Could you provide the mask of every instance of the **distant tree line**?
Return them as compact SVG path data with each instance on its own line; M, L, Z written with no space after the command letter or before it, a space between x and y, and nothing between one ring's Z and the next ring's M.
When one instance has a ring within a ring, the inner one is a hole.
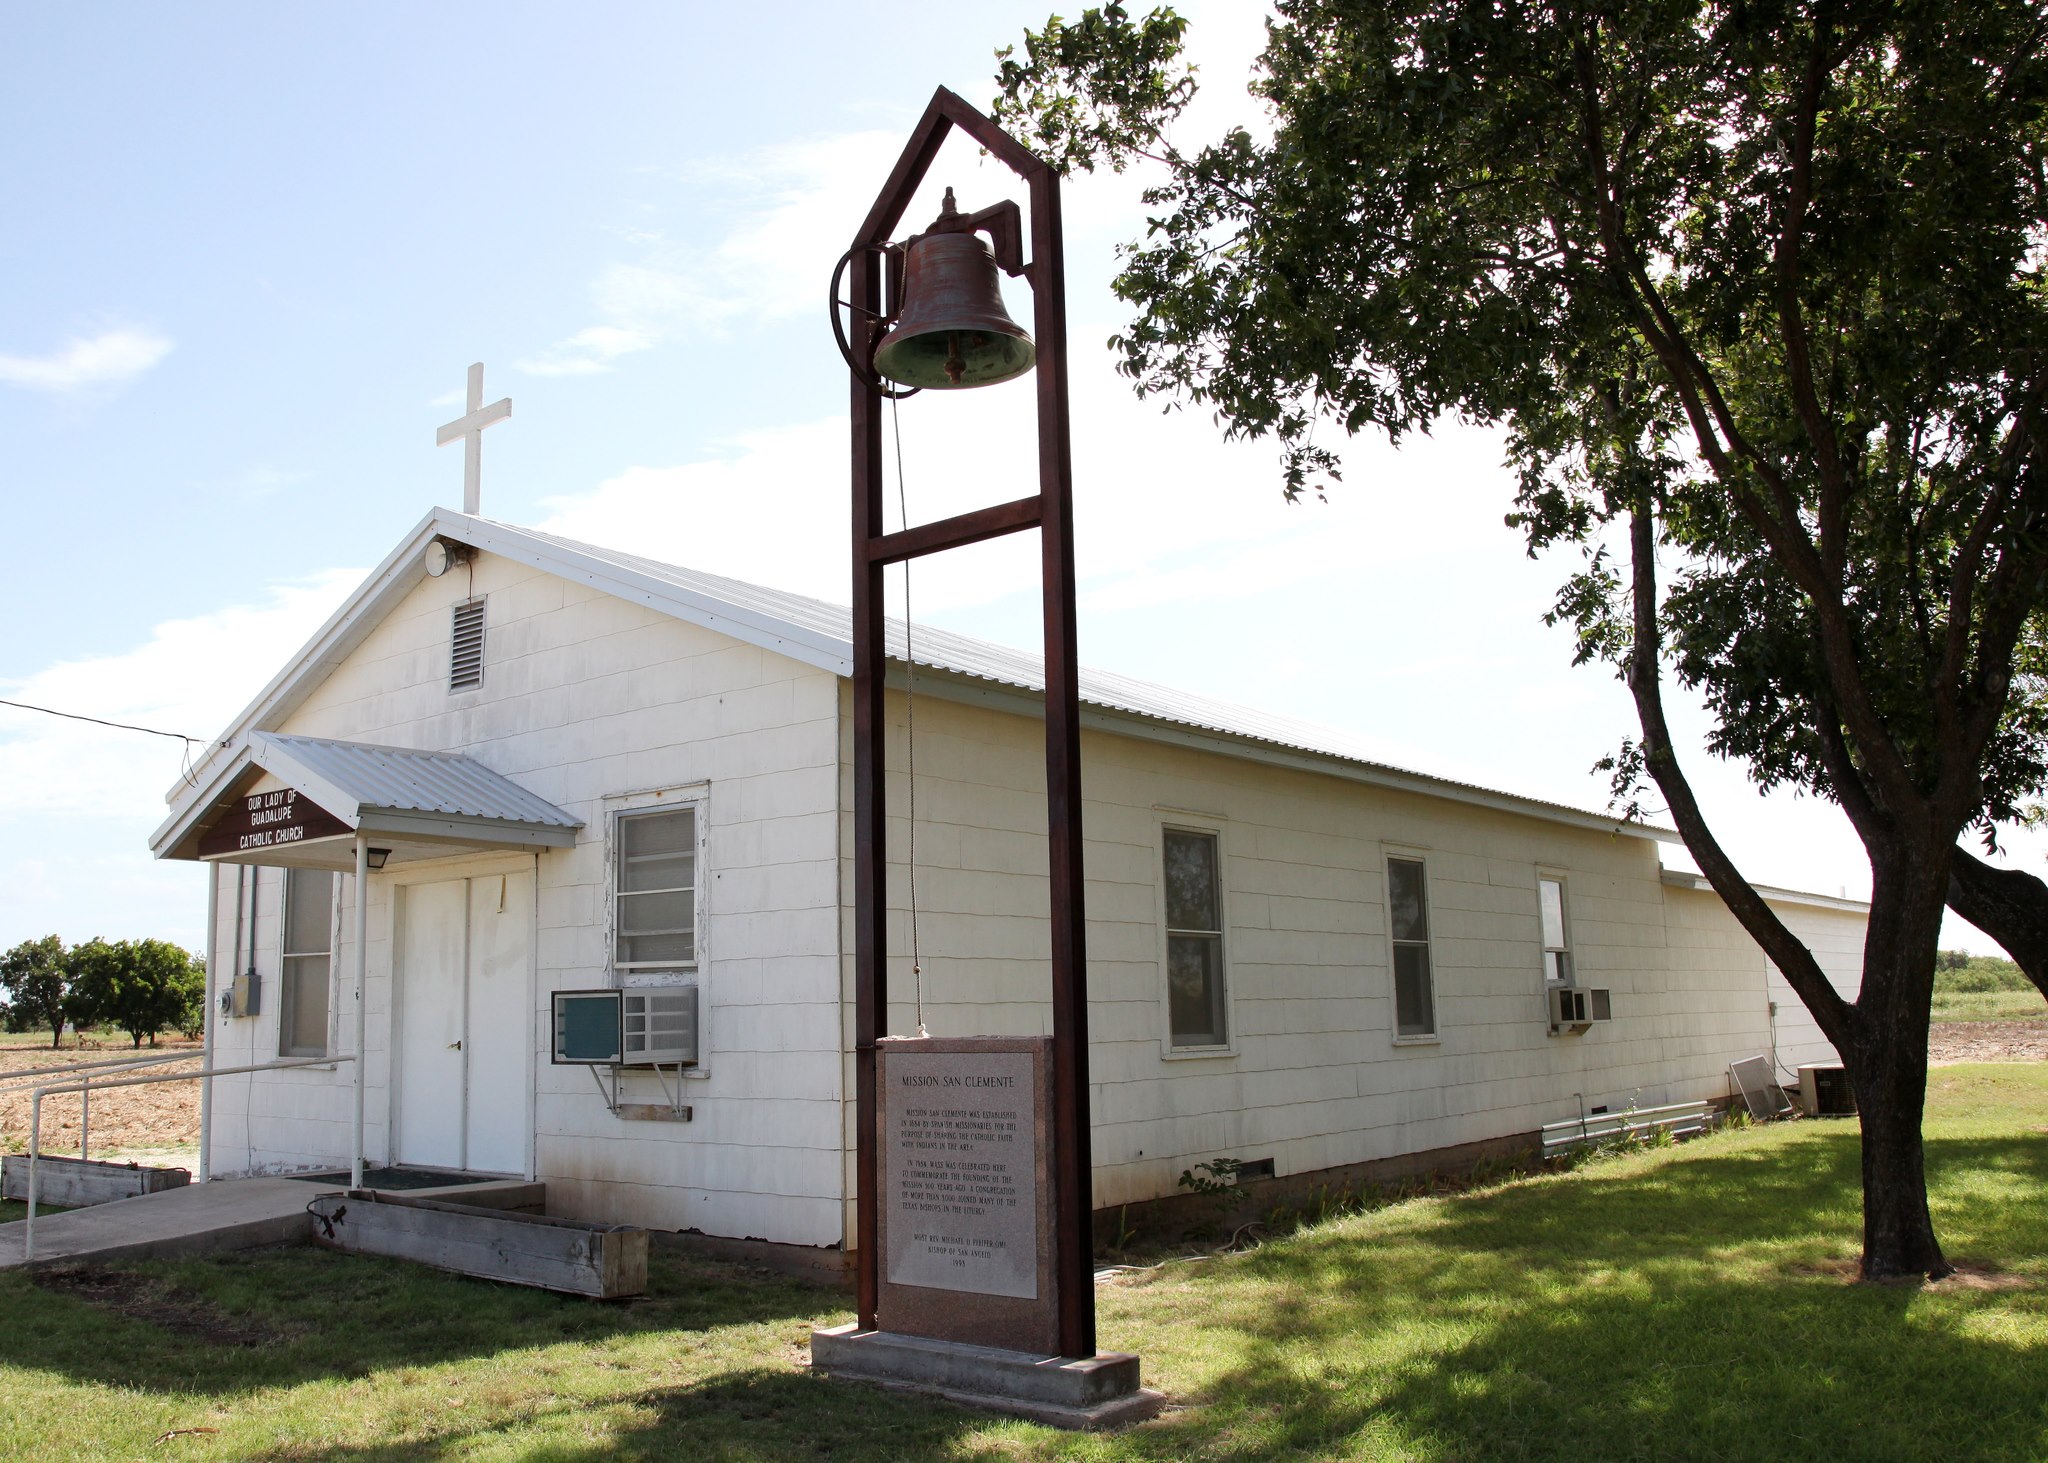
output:
M1960 950L1943 950L1938 952L1936 962L1935 991L1941 995L2036 989L2036 983L2013 961L1996 957L1976 955Z
M108 942L98 937L69 948L56 934L22 942L0 957L0 1022L9 1032L50 1031L53 1049L59 1046L67 1023L81 1031L103 1027L126 1032L136 1048L171 1029L196 1038L205 1028L205 963L172 942L149 938Z

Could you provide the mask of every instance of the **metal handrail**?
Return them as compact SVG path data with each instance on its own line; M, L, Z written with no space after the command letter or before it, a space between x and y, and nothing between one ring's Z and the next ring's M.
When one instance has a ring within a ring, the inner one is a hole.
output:
M178 1053L156 1053L146 1056L131 1056L0 1073L0 1088L31 1078L103 1070L116 1067L133 1067L204 1058L202 1050Z
M277 1060L263 1063L204 1069L185 1073L156 1073L112 1079L98 1084L101 1088L127 1087L178 1081L202 1080L214 1077L313 1066L333 1066L356 1061L356 1053L339 1055ZM30 1262L34 1255L34 1228L39 1187L39 1160L40 1110L45 1096L88 1091L93 1084L87 1083L52 1083L37 1087L32 1093L27 1210L25 1218L23 1264Z
M92 1081L90 1073L109 1071L129 1071L142 1067L204 1059L203 1050L182 1053L127 1057L33 1069L0 1075L0 1091L38 1078L58 1074L68 1076L87 1074L82 1082L81 1105L80 1160L89 1159L90 1100Z

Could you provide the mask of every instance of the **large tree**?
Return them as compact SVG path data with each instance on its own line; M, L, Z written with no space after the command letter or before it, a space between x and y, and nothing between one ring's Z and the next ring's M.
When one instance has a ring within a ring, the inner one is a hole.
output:
M203 973L184 949L168 941L146 938L113 942L95 939L75 947L69 959L72 977L67 1006L80 1025L111 1025L128 1033L138 1049L146 1037L154 1046L159 1032L180 1027L188 1020L195 983L203 982Z
M1946 1272L1926 1203L1920 1124L1935 948L1961 839L1995 825L2041 777L2040 696L2028 634L2048 573L2044 462L2044 22L2038 6L1987 0L1845 5L1701 0L1539 5L1503 0L1280 0L1253 86L1271 128L1185 149L1170 140L1196 84L1181 55L1185 23L1163 10L1134 21L1119 5L1049 24L1003 58L997 110L1062 169L1152 163L1151 216L1116 285L1136 319L1114 342L1139 390L1211 408L1228 432L1282 443L1288 493L1327 489L1341 466L1330 431L1405 434L1448 414L1504 427L1530 548L1575 544L1583 554L1556 610L1579 627L1581 658L1613 662L1632 690L1638 725L1615 762L1624 790L1646 775L1712 886L1792 985L1845 1060L1861 1109L1866 1277ZM1766 783L1796 779L1840 803L1869 852L1873 889L1859 995L1848 1001L1721 848L1667 729L1664 684L1670 675L1697 687L1716 716L1715 746Z
M5 1017L8 1030L21 1031L51 1029L53 1049L59 1046L67 1015L65 1001L69 985L67 954L63 941L55 934L36 940L23 941L0 957L0 987L6 990Z

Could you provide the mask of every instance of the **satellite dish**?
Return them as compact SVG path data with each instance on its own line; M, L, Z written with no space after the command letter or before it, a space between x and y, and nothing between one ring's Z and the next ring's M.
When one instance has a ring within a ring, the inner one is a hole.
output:
M431 577L440 577L453 565L468 563L474 556L476 551L471 546L450 540L444 537L436 537L426 548L423 559L425 571Z

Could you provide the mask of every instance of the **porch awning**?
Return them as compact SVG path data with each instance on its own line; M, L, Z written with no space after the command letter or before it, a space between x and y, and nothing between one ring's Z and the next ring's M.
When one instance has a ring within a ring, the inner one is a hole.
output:
M356 832L361 831L396 863L476 851L572 846L583 823L575 817L466 755L252 731L246 744L217 775L207 795L191 798L151 837L152 850L161 858L292 866L351 867Z

